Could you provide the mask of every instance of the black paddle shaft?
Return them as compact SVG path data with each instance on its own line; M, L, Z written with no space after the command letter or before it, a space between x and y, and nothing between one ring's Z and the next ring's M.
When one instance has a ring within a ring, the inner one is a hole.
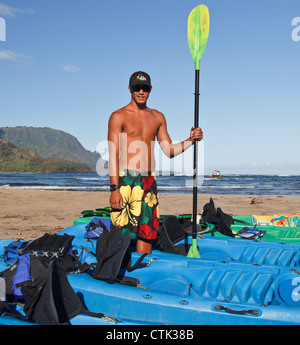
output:
M196 239L197 235L197 189L198 167L198 142L196 139L194 142L194 150L193 171L193 229L192 233L193 239ZM199 94L200 74L200 70L195 70L195 96L194 117L194 127L197 128L199 127L199 100L200 92Z

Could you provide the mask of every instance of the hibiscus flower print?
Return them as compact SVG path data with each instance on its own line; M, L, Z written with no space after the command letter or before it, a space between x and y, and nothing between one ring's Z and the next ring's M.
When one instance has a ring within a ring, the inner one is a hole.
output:
M152 207L157 204L157 198L155 194L151 192L147 193L147 194L145 198L145 203L150 207Z
M138 221L134 218L139 216L141 212L141 202L142 196L144 192L140 186L136 186L131 189L131 186L120 186L120 192L123 197L123 209L119 211L111 212L111 218L113 225L120 225L121 227L125 226L129 223L136 226Z

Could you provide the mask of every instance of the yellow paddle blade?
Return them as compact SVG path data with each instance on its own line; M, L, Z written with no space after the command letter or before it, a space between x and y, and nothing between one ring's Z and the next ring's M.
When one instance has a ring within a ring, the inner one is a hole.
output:
M210 21L209 16L209 11L206 5L199 5L192 10L189 16L188 21L188 28L187 30L188 34L188 38L189 48L193 59L195 63L195 69L198 70L200 69L200 61L205 50L208 38L209 32Z
M190 248L188 254L187 252L187 257L192 258L199 258L199 259L201 258L200 255L197 245L197 239L192 239L192 244Z

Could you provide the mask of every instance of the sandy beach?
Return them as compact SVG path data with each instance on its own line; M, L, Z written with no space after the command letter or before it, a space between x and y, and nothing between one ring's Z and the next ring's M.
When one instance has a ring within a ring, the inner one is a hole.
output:
M109 193L101 192L48 191L44 190L16 189L11 189L3 187L0 190L0 219L1 223L0 234L0 238L21 238L27 240L38 238L47 232L51 233L55 233L69 226L73 225L73 220L79 217L82 210L101 208L109 205ZM224 212L235 215L273 215L282 213L289 214L300 211L300 196L294 195L233 195L199 194L198 199L198 213L202 212L204 204L209 201L210 195L213 199L216 207L221 207ZM192 213L192 194L159 194L160 210L160 214L188 213Z

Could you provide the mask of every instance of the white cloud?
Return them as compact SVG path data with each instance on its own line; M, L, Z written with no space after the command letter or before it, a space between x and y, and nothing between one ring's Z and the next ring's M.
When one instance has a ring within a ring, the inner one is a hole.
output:
M25 14L32 13L34 12L30 9L23 10L18 8L12 7L2 3L0 3L0 16L6 17L14 17L18 14Z
M64 71L69 72L73 72L71 73L77 72L81 71L80 70L78 67L70 65L66 65L64 66L63 67Z
M12 61L13 62L28 60L33 59L33 58L34 57L25 55L22 53L17 53L13 51L9 50L0 50L0 60Z

